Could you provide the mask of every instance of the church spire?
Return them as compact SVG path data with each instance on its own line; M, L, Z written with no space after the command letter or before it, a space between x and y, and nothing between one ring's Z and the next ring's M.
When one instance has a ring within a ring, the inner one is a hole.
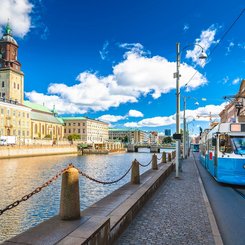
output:
M9 19L5 28L5 35L11 35L12 33L12 31L9 21Z

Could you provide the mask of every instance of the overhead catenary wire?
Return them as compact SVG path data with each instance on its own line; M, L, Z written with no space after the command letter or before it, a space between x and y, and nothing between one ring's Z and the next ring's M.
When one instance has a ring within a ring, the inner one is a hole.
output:
M218 46L224 39L227 35L237 22L244 13L245 12L245 8L243 8L239 15L237 17L232 23L229 27L224 33L221 37L219 41L219 42L216 43L216 44L210 52L209 56L207 57L209 58L211 57ZM189 84L192 79L194 78L198 71L196 70L195 72L188 81L185 85L185 87Z

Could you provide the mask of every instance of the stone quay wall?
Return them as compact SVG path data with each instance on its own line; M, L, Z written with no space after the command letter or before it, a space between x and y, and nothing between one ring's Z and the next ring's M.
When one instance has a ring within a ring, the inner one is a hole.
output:
M34 156L55 155L68 154L72 154L77 153L77 146L75 145L62 145L58 146L54 145L55 146L43 145L37 145L29 146L31 145L25 146L19 146L15 145L17 146L0 146L0 159L12 158L25 157Z
M67 221L61 219L59 215L55 216L48 220L5 242L4 244L54 244L59 245L72 244L76 245L81 244L97 244L106 245L113 244L129 224L146 202L174 169L174 161L166 163L160 163L157 170L149 170L140 176L140 184L135 184L129 183L123 186L81 212L81 218Z

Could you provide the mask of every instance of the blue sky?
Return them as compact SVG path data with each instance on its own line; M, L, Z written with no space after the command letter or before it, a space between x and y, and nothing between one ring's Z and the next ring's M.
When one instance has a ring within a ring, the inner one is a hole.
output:
M181 89L181 110L183 110L183 96L190 96L187 100L187 113L188 121L196 120L188 124L193 133L198 132L198 126L207 127L209 118L205 117L197 117L197 115L217 114L225 106L223 96L237 94L241 80L245 78L245 12L229 31L232 24L244 9L244 1L240 0L232 1L206 1L199 4L195 1L133 0L108 0L104 1L96 0L85 1L25 0L0 0L0 27L4 27L9 19L13 30L13 34L19 45L19 53L18 57L25 75L25 98L33 102L44 104L51 109L54 104L60 115L84 115L106 121L114 127L136 127L149 131L156 130L161 132L166 128L171 128L175 132L176 92L176 82L172 75L176 70L176 43L180 41L181 51L180 83ZM197 58L202 50L194 43L201 45L209 57L204 65ZM190 80L194 73L194 78Z

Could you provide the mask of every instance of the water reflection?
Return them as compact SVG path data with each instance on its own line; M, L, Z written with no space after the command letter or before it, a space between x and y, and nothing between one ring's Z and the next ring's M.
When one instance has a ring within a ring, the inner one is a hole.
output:
M151 160L152 154L149 154L149 149L140 149L139 153L118 154L108 155L99 155L77 156L72 155L60 156L52 156L12 159L0 160L0 165L1 169L0 174L0 209L1 209L25 195L33 191L36 187L40 186L62 169L66 167L69 163L73 163L77 167L89 175L97 179L105 181L109 181L117 179L125 173L135 158L141 163L146 164ZM0 242L18 234L59 213L61 177L51 185L18 206L0 216ZM93 182L83 177L79 178L80 192L80 196L81 210L89 206L126 183L130 180L130 173L123 179L116 184L108 185L104 185ZM144 168L140 167L140 172L143 173L152 166ZM158 158L162 155L159 153Z

